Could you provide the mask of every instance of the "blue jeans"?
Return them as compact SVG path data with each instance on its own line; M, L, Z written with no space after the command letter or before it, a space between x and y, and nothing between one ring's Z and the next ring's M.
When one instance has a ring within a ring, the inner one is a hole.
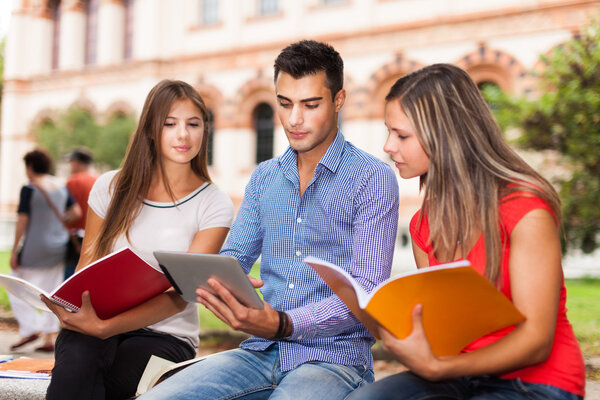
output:
M575 400L582 399L581 397L550 385L527 383L519 379L509 380L491 376L481 376L465 377L434 382L428 381L409 372L405 372L387 377L370 385L366 385L351 394L347 400L376 400L395 399L412 400L435 399L451 399L455 400L464 399L531 400L554 400L564 399Z
M175 400L192 399L244 399L248 400L263 399L343 399L357 387L373 381L373 371L365 366L349 366L320 362L311 362L303 364L290 371L282 372L280 368L278 346L274 345L263 351L253 351L241 349L230 350L213 355L184 369L155 387L139 398L144 400L163 399Z

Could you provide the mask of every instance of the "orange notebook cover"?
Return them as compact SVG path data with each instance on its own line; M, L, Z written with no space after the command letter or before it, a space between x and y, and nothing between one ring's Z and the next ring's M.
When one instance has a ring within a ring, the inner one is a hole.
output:
M55 360L53 359L20 358L12 360L0 363L0 371L15 371L37 373L45 373L50 374L54 366Z
M137 305L163 292L172 286L163 273L153 267L128 248L123 248L100 259L85 267L70 277L52 292L48 293L34 285L21 279L6 275L0 275L0 286L5 287L8 291L37 308L45 311L49 311L45 304L38 298L42 294L71 311L77 312L81 306L81 295L86 290L90 292L90 300L99 318L108 319Z
M382 326L398 338L403 339L412 332L412 310L418 303L423 305L423 322L426 335L436 356L456 355L471 342L487 334L508 326L514 325L524 320L523 316L509 300L486 279L475 271L467 260L430 267L392 277L380 284L369 294L346 271L335 265L314 257L308 257L303 260L313 268L335 293L374 336L378 338L378 326Z

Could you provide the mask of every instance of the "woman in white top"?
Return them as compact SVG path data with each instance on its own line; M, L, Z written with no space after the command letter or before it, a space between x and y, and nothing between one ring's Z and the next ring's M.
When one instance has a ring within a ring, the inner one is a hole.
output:
M77 270L123 246L129 246L150 263L158 266L152 254L155 249L204 253L218 253L233 220L233 208L230 198L211 183L207 167L208 113L200 95L186 82L165 80L157 84L147 96L137 128L131 140L121 170L105 173L96 182L90 195L85 237ZM84 294L81 310L73 314L47 300L47 304L58 317L63 328L56 342L55 364L46 399L119 399L132 397L148 360L152 354L177 362L194 357L198 341L199 325L196 305L187 303L172 289L130 310L106 320L99 319L89 301L89 295Z

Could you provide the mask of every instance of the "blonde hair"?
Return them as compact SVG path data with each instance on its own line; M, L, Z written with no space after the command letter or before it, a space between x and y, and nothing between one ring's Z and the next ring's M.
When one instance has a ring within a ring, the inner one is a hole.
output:
M502 133L480 91L465 71L455 66L447 64L433 64L403 77L394 84L386 97L386 102L398 99L402 108L415 128L419 141L430 160L427 173L420 177L420 184L424 191L422 212L428 216L431 242L435 253L441 261L450 261L457 251L460 243L468 246L479 232L484 235L486 255L485 275L492 283L499 284L502 256L501 235L507 234L499 225L498 207L502 198L514 192L527 192L548 202L559 222L561 217L559 197L551 184L526 163L504 140ZM462 257L466 257L468 249L461 245Z
M207 163L207 148L209 127L208 114L206 107L200 95L192 86L182 81L172 80L163 80L151 89L146 98L136 130L130 140L127 151L120 170L111 183L113 194L105 218L98 235L92 243L90 250L93 260L100 258L110 252L118 236L124 233L128 236L130 226L141 210L143 200L147 196L153 176L158 170L170 197L175 202L175 198L165 170L160 147L163 125L174 102L188 99L201 111L203 124L203 139L199 153L191 161L191 169L197 176L206 181L210 181Z

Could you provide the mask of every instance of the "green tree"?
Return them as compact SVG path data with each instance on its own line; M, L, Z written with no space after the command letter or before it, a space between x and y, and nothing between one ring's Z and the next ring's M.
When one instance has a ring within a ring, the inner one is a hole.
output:
M39 143L46 148L55 159L61 159L75 147L80 146L89 147L93 152L96 163L112 168L119 166L124 156L129 138L135 127L135 121L131 116L119 115L112 118L105 124L99 125L95 120L92 114L86 110L78 107L73 107L58 116L56 120L47 120L33 129Z
M600 67L600 23L594 22L581 31L578 36L554 49L550 55L542 57L545 67L539 78L539 96L530 102L524 98L511 98L492 88L485 90L484 94L488 100L497 105L496 117L503 128L519 127L522 133L517 143L531 150L554 150L561 154L561 162L571 174L568 179L557 179L563 208L566 247L579 248L586 252L591 252L599 246L600 233Z

